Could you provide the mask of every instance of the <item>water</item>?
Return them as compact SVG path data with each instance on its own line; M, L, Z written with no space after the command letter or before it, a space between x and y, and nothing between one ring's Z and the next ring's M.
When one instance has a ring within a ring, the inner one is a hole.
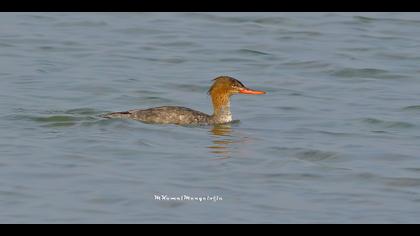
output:
M416 13L0 13L0 24L0 223L420 223L420 81L420 14ZM223 126L186 127L171 125L150 125L135 121L99 119L99 115L107 112L166 105L180 105L211 113L207 92L211 79L219 75L233 76L251 88L268 91L265 96L233 96L232 111L238 122ZM192 197L219 196L219 201L155 200L160 195L175 197L186 195Z

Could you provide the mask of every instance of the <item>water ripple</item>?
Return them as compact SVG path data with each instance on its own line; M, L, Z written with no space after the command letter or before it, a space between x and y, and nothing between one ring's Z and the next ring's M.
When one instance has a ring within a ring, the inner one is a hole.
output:
M379 127L388 128L412 128L416 126L417 125L408 122L398 121L387 121L375 118L364 118L360 120L360 121L366 124L374 125Z
M401 109L408 111L420 111L420 105L411 105L413 106L408 106Z
M345 68L343 69L337 70L331 72L331 75L339 77L351 78L358 77L370 78L385 79L397 79L402 77L400 76L391 74L389 71L380 69L370 68L364 68L360 69L352 68Z
M318 161L331 160L337 160L341 155L338 153L330 151L326 151L310 149L301 148L297 148L275 147L271 147L270 149L277 153L281 155L290 156L300 160L318 162Z

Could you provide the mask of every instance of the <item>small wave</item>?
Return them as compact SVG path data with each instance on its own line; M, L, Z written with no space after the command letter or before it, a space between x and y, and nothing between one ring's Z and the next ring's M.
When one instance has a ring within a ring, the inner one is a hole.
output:
M415 125L411 123L399 121L387 121L374 118L364 118L360 121L366 124L375 125L385 128L410 128L415 127Z
M378 119L372 118L364 118L361 120L365 123L372 124L377 124L384 123L384 121Z
M399 60L420 60L420 56L419 55L415 53L411 53L393 52L392 53L388 52L378 52L380 53L376 53L375 56L386 59Z
M108 25L106 22L102 21L78 21L76 22L65 22L57 23L53 26L62 27L103 27Z
M156 34L161 34L165 31L160 30L156 28L146 28L135 27L131 28L127 28L114 30L113 31L117 33L128 34L136 34L143 35L147 34L151 35Z
M387 178L387 185L391 186L400 187L416 187L420 186L420 179L418 178L405 178L401 177L403 178Z
M64 46L40 46L37 48L41 51L50 52L69 52L73 53L80 52L85 52L89 49L82 47L78 47L66 45Z
M420 105L414 105L412 106L408 106L403 108L403 110L414 111L420 111Z
M57 115L57 116L40 117L36 117L32 118L34 121L39 122L72 122L78 120L74 117L70 116Z
M70 114L85 115L96 115L101 113L102 112L91 108L78 108L76 109L72 109L65 111L66 114Z
M43 125L41 126L53 128L54 127L65 127L72 126L76 125L78 120L77 118L72 116L58 115L53 115L55 116L39 117L33 117L30 119Z
M262 172L261 177L269 179L281 179L300 180L307 180L309 181L317 179L321 179L324 177L321 175L316 174L300 173L263 173Z
M387 127L392 128L410 128L415 127L415 125L407 122L388 122L387 125Z
M171 64L180 64L188 61L187 60L187 59L182 58L178 57L168 58L155 58L148 57L144 58L141 58L141 59L154 62L161 62Z
M353 52L365 52L375 50L379 50L378 48L370 46L371 47L347 47L341 48L342 51Z
M395 75L394 75L385 70L378 69L372 68L364 68L360 69L352 68L346 68L341 70L333 71L332 70L331 75L339 77L343 77L350 78L359 77L385 79L399 78L401 76Z
M275 108L287 111L293 111L302 110L302 109L298 107L288 106L279 106Z
M412 172L420 173L420 168L414 167L410 167L408 168L404 168L404 169L409 171Z
M156 96L148 96L140 98L144 103L153 102L169 103L173 103L173 100L169 99Z
M203 85L199 85L189 84L184 83L182 84L168 84L168 88L170 88L170 85L172 88L176 87L179 91L194 92L198 92L202 93L207 91L208 89L208 87Z
M162 62L173 64L178 64L182 63L187 62L187 60L183 58L167 58L159 60Z
M254 60L250 59L249 59L238 57L234 58L236 57L231 57L227 58L221 58L217 61L222 62L237 62L235 63L242 62L255 62Z
M323 68L323 69L331 65L327 63L323 63L318 61L314 61L310 60L311 61L295 61L283 63L283 65L290 67L301 68L307 68L305 69L312 68Z
M379 20L371 17L361 16L354 16L353 18L358 21L362 23L370 23L376 20Z
M236 23L243 24L245 23L252 22L252 18L248 16L230 16L223 13L184 13L189 17L193 17L198 20L198 19L208 21L224 23Z
M188 48L190 48L198 45L195 42L191 41L175 41L173 42L169 42L157 43L153 44L153 45L169 47L177 48L181 47Z
M290 19L283 17L265 17L263 18L259 18L252 21L259 24L271 24L276 25L285 23L290 22Z
M374 22L381 21L389 23L408 24L412 25L416 24L420 24L420 21L418 20L406 19L385 18L376 18L364 16L354 16L353 18L358 21L362 23L370 23Z
M345 137L346 136L357 136L357 134L353 133L338 132L326 131L322 130L317 132L319 132L319 133L328 135L337 136Z
M3 47L16 47L14 45L6 43L0 43L0 48Z
M43 127L65 127L77 125L81 124L85 122L90 122L100 120L99 115L104 113L103 111L99 111L91 108L75 108L77 109L72 109L64 111L48 111L42 112L49 115L27 115L23 114L15 115L10 116L10 119L16 120L29 121L35 122L39 124Z
M306 150L304 151L303 151L296 153L296 158L303 160L310 161L315 161L330 160L337 159L338 155L338 154L334 152L315 150Z
M339 155L340 154L335 152L329 151L325 151L313 149L298 148L276 147L271 148L276 152L282 155L284 155L291 156L300 160L309 161L333 160L338 159Z
M287 34L295 36L307 36L313 38L311 37L320 36L322 35L322 33L315 31L291 31L287 32Z
M246 49L239 49L238 52L244 54L262 55L271 55L271 54L264 52L256 50Z

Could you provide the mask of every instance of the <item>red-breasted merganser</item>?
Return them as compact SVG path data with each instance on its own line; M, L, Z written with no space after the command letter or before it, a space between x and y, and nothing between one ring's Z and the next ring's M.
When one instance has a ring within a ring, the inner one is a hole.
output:
M230 109L230 97L235 94L249 94L253 95L264 94L267 92L250 89L244 86L240 81L228 76L219 76L213 80L214 82L208 92L211 97L214 109L214 113L210 115L184 107L174 106L165 106L140 110L132 110L124 112L115 112L104 115L105 118L118 118L138 120L146 123L165 124L191 125L200 124L208 124L206 125L227 123L232 121L232 115Z

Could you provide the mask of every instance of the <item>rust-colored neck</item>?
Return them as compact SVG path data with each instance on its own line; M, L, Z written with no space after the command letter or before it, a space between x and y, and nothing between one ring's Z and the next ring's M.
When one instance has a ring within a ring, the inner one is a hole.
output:
M228 93L217 93L217 91L213 91L211 94L212 103L213 103L214 112L212 116L217 122L223 123L232 121L232 115L230 109L230 94Z

